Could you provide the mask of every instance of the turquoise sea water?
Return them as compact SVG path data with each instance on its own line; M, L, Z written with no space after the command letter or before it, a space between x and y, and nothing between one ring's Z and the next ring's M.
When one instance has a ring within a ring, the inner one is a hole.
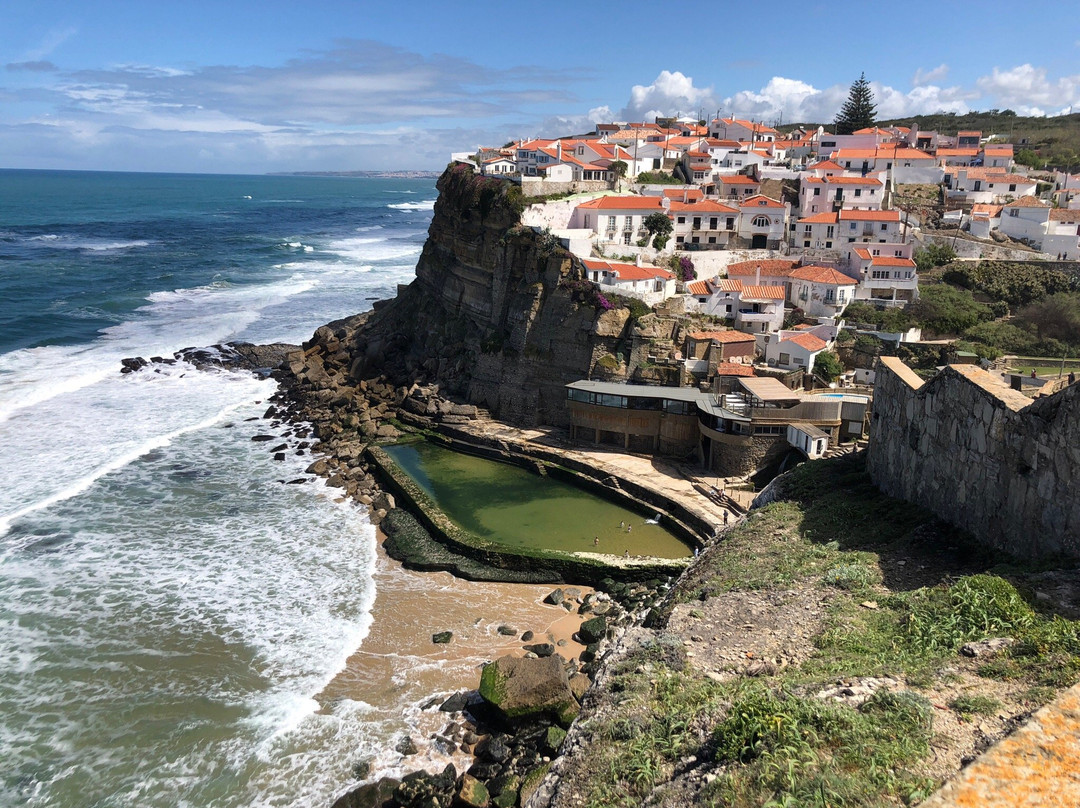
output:
M0 806L323 806L347 783L353 763L378 752L392 728L367 720L365 704L345 701L321 712L313 699L364 639L373 595L374 532L360 511L331 501L321 483L294 484L312 458L296 450L300 437L261 418L274 383L236 372L198 372L181 364L128 375L119 374L121 357L161 355L227 340L302 342L323 322L362 310L412 278L436 196L432 181L0 171L0 609ZM274 461L269 447L287 444L285 461ZM255 434L272 434L274 442L253 442Z

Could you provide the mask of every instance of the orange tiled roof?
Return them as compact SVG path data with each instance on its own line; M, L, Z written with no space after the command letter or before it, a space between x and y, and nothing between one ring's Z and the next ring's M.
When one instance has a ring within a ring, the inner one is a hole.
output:
M657 278L670 279L674 278L674 273L658 267L648 266L641 267L630 264L582 259L583 264L590 270L605 270L614 273L621 280L647 280Z
M826 212L824 213L814 214L808 217L798 219L798 223L813 224L817 223L834 224L838 222L838 214L833 212Z
M615 195L608 195L579 204L578 208L601 210L649 210L662 211L661 198L654 196L626 195L621 196Z
M858 281L834 269L820 266L804 266L793 270L789 275L793 278L818 283L823 283L833 285L855 285Z
M760 182L746 175L740 174L733 175L721 175L717 177L717 181L724 184L741 185L759 185Z
M687 284L687 289L690 294L695 296L710 295L712 291L710 282L706 280L701 280L697 281L693 281Z
M748 341L753 342L755 338L753 335L729 329L730 330L715 331L690 332L687 337L698 341L709 340L724 343L746 342Z
M781 341L781 344L786 343L792 343L801 347L811 352L821 351L827 347L827 343L816 336L808 333L804 333Z
M722 362L717 364L716 369L716 375L721 376L728 376L751 377L756 375L752 366L735 363Z
M744 208L748 207L757 208L765 207L768 208L784 208L783 203L765 196L760 194L749 197L748 199L739 201L739 207Z
M768 259L757 261L746 261L729 264L727 268L728 277L735 275L754 275L759 268L762 274L768 276L786 276L790 274L791 270L798 266L798 261L783 259Z
M669 210L675 212L680 212L699 213L703 212L710 213L725 213L738 214L739 210L708 199L704 199L697 202L684 202L677 200L671 200L669 206Z
M801 180L808 184L829 184L852 185L871 185L880 186L884 184L878 179L870 176L866 177L837 176L816 177L809 177Z
M1057 209L1051 209L1049 215L1049 219L1053 221L1072 222L1080 222L1080 210L1066 209L1062 207Z
M704 192L698 187L685 189L665 189L662 196L675 200L680 200L685 194L687 201L696 200L700 200L704 198Z
M861 210L843 209L839 211L839 221L865 221L896 222L900 222L900 212L896 210Z
M872 266L885 266L898 267L915 268L916 264L912 259L892 256L871 256L871 262Z
M1034 197L1028 196L1023 196L1005 204L1004 207L1035 207L1046 208L1050 206L1043 203Z
M740 296L743 299L766 300L784 300L786 296L783 286L770 286L762 285L760 286L743 286Z

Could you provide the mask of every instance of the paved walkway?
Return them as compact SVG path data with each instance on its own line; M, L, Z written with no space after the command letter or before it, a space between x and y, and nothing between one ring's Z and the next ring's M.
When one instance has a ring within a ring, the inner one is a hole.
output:
M1080 805L1080 684L1068 690L1055 701L1035 713L1027 724L993 746L922 804L919 808L1016 808L1020 807L1075 808Z

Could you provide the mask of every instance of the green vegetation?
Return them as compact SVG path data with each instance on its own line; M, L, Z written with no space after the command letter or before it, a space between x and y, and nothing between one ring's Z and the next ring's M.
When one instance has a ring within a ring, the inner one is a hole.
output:
M681 179L675 177L672 173L660 171L653 171L651 172L643 172L637 175L636 182L641 185L679 185L683 184Z
M977 263L958 263L947 267L942 277L947 282L968 289L980 291L996 301L1003 301L1012 306L1024 306L1050 295L1069 290L1073 284L1069 277L1059 270L1044 268L1027 263L988 261L982 261Z
M837 354L833 351L824 351L815 358L813 372L827 382L831 382L841 375L844 371L844 366Z
M873 305L862 302L855 302L848 305L844 312L844 319L849 322L854 322L874 325L877 330L894 333L906 330L915 324L913 319L904 309L896 308L877 309Z
M991 697L964 694L950 701L948 707L966 718L975 715L988 715L996 712L1002 708L1001 702Z
M993 313L989 306L975 301L970 291L959 289L947 284L930 284L921 289L920 299L905 307L905 313L926 330L933 334L945 336L958 335L977 324L993 319Z
M962 678L964 692L949 703L961 717L1001 712L1006 719L1019 718L1080 679L1080 625L1036 610L1028 600L1028 572L1018 566L995 566L995 556L917 508L883 495L872 485L858 456L804 464L785 479L784 498L750 514L683 577L669 602L655 611L648 624L661 627L641 649L625 656L610 669L611 709L590 719L584 753L589 776L582 802L593 806L636 806L653 802L663 787L670 803L721 806L889 806L918 803L937 787L931 742L939 683ZM694 627L710 618L711 608L746 592L822 591L821 601L828 604L809 655L756 676L713 681L688 664L683 637L662 630L678 603L695 605L687 614ZM816 694L842 678L889 675L903 683L900 688L878 690L861 705L823 700ZM968 659L957 652L965 641L1008 635L1017 641L996 656ZM695 793L678 774L691 755L695 758L696 782L707 781ZM1014 683L1004 704L992 679Z
M849 96L840 109L834 122L835 133L841 135L849 135L861 129L874 126L876 110L873 93L864 73L850 87Z
M658 212L651 214L644 219L643 224L644 229L648 232L650 238L658 250L662 250L666 244L673 230L673 225L671 219L664 213ZM647 239L645 247L649 243Z
M955 251L951 246L936 242L931 242L924 248L915 251L913 257L918 271L926 272L936 267L945 265L955 260L957 256Z

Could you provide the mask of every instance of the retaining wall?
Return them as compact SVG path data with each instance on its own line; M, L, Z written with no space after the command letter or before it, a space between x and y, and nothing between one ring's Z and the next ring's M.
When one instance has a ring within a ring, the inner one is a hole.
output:
M949 523L971 532L976 540L1022 558L1044 558L1059 555L1080 558L1080 384L1034 401L1005 386L993 375L970 365L949 365L925 384L896 357L881 357L877 369L867 466L874 483L886 494L924 506Z

